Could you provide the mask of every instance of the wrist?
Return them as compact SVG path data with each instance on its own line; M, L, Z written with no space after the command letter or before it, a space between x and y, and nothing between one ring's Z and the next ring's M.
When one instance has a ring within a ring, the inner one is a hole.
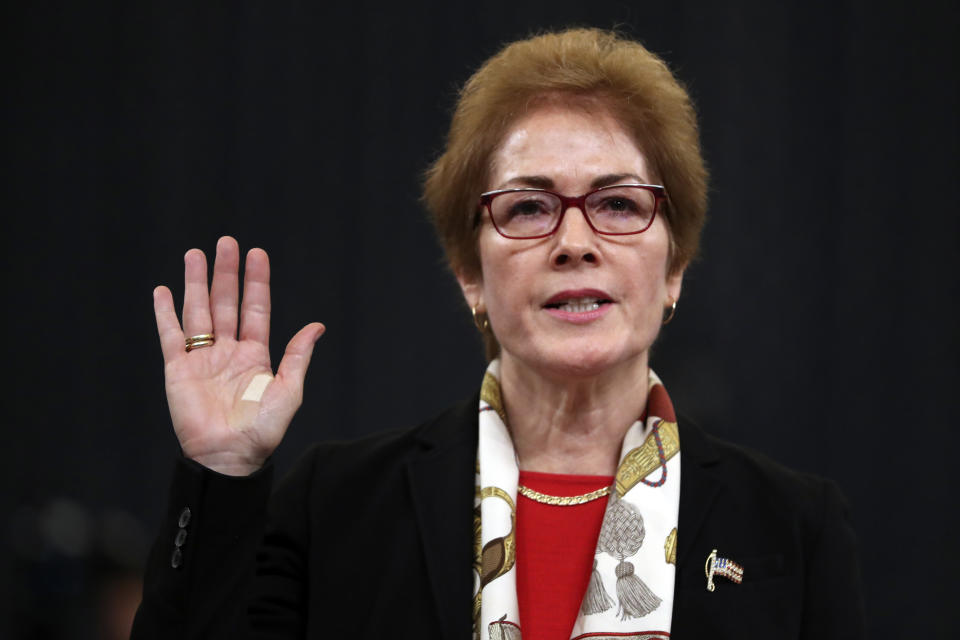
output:
M266 460L253 458L227 453L214 453L202 455L188 456L187 457L212 471L229 476L249 476L262 468Z

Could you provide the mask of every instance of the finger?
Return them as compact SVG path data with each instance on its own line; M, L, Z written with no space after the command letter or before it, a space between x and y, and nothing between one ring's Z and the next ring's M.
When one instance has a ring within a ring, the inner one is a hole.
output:
M270 322L270 287L269 283L270 275L269 260L265 251L256 248L250 250L247 255L245 270L240 322L240 340L253 340L268 346Z
M289 342L277 370L277 379L281 380L289 389L292 384L297 391L298 402L301 396L303 384L316 342L325 333L325 325L315 322L306 326L297 333Z
M218 339L236 338L238 318L238 289L239 249L236 239L225 235L218 241L213 273L213 279L210 291L210 307L212 315L214 333Z
M193 336L212 332L213 327L211 319L207 283L207 264L205 254L200 249L191 249L185 255L185 282L183 316L183 330L185 336Z
M185 352L183 334L177 317L172 294L166 286L157 286L153 293L155 315L161 348L165 363L169 362Z

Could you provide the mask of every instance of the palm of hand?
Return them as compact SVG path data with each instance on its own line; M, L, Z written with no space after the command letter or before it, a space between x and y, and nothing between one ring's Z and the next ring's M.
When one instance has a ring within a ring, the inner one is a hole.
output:
M260 467L278 445L301 401L303 381L314 343L323 332L323 326L315 323L305 326L290 342L275 377L266 386L261 397L246 393L255 377L263 374L272 375L268 345L269 321L269 269L266 253L253 249L248 256L239 335L237 340L237 288L238 248L233 238L222 238L218 246L213 285L207 294L205 259L201 252L193 250L187 254L185 271L184 328L189 336L212 331L216 334L216 344L187 353L169 289L159 286L155 292L155 311L164 355L166 393L175 431L184 455L218 471L235 475L250 473Z

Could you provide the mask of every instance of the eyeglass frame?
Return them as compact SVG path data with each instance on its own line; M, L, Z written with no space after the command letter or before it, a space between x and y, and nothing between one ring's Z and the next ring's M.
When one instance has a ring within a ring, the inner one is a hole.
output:
M580 210L589 227L598 235L621 236L640 234L648 230L653 223L659 210L661 201L666 200L667 196L665 187L661 185L629 183L603 186L579 196L569 197L550 190L541 188L515 188L494 190L482 193L479 200L479 206L486 209L490 220L495 230L502 236L509 239L524 240L539 239L551 236L558 230L566 213L570 208L575 207ZM653 214L645 227L637 231L625 232L615 232L601 231L595 227L586 210L586 199L596 193L606 190L624 187L639 187L652 193L655 199ZM519 192L532 192L549 194L559 199L561 203L561 210L556 223L549 232L533 236L512 236L505 233L499 228L493 217L491 204L497 195Z

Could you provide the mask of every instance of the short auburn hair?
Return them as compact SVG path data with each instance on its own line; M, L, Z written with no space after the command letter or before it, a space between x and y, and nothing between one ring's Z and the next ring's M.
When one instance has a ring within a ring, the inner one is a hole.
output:
M481 276L477 219L479 196L488 186L492 158L513 123L544 103L578 106L597 104L608 111L630 134L668 193L661 210L671 234L669 273L676 273L696 257L707 204L707 172L701 152L695 111L689 95L662 60L635 41L602 29L574 29L546 33L509 44L488 60L471 76L460 92L442 155L427 169L422 194L452 270L472 277Z

